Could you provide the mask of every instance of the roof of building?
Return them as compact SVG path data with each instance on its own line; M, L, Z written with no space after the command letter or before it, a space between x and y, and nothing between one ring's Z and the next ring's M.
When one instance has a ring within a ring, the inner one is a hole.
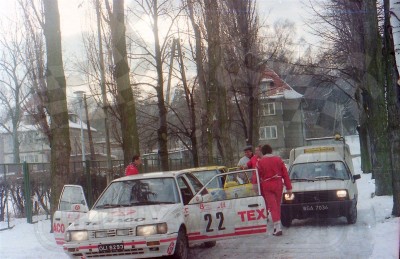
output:
M37 131L38 129L36 125L31 124L21 121L18 127L18 131L21 132ZM69 120L69 128L72 129L80 129L81 127L80 123L76 123ZM82 121L82 126L83 130L87 130L87 124L83 122ZM9 133L2 127L0 127L0 133ZM11 121L10 121L7 123L6 124L9 129L12 129ZM90 126L92 132L97 132L97 130L95 128L91 127Z
M273 81L273 86L265 92L261 99L273 98L274 99L280 98L289 99L298 99L303 97L303 95L297 92L290 86L277 74L272 70L268 68L267 68L263 71L262 76L260 82L269 82Z

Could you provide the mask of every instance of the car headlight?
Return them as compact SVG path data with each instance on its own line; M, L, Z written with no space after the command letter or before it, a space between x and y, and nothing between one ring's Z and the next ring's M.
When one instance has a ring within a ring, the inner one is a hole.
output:
M287 201L293 201L295 197L296 196L292 193L293 194L285 193L284 195L284 199Z
M65 241L81 241L88 240L88 232L85 230L81 231L67 231L65 239L67 240Z
M347 196L347 191L345 190L338 190L336 193L337 197L340 198L346 198Z
M158 234L163 234L167 233L168 229L167 224L165 223L159 223L157 224L147 225L137 226L136 231L136 235L139 236L146 236Z

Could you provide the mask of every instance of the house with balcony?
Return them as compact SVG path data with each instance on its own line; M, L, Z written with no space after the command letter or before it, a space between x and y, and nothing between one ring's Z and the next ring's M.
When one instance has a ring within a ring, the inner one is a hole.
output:
M303 95L296 91L276 74L273 70L266 68L262 73L259 88L259 144L270 144L274 151L274 153L279 155L283 158L288 158L290 150L295 147L304 145L304 138L305 134L302 107L302 103Z

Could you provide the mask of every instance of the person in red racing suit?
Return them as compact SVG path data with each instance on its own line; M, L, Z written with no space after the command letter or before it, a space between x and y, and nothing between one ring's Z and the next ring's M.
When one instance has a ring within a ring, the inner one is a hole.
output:
M127 166L125 170L125 174L126 176L138 174L139 173L138 168L142 163L140 155L134 155L132 159L132 162Z
M281 224L280 217L281 219L280 208L281 201L282 197L283 187L282 179L284 183L287 191L291 196L292 186L290 180L285 164L279 156L272 155L272 150L271 146L267 144L262 147L263 156L258 162L257 166L260 177L260 184L262 189L262 193L272 216L272 220L274 224L274 229L273 236L282 236Z

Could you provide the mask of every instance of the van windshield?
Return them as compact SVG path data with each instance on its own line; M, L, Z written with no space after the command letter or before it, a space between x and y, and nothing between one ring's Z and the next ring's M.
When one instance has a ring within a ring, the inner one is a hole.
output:
M349 173L343 162L339 161L331 161L327 162L317 162L300 164L296 164L291 167L289 174L291 180L346 180L350 179Z

